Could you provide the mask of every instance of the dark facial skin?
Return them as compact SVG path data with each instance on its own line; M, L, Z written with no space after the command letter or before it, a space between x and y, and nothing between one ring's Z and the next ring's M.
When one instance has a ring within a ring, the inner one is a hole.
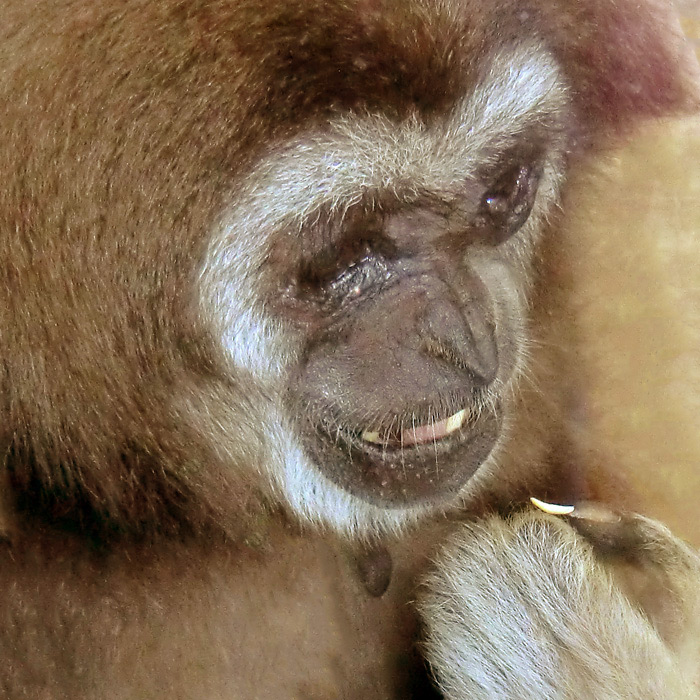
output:
M473 246L496 248L518 232L528 218L536 195L541 170L535 154L518 157L509 154L487 178L472 183L457 214L429 201L358 209L344 219L339 242L303 261L287 294L287 302L298 313L313 317L303 358L291 376L288 404L306 450L327 478L366 501L391 507L445 499L455 494L490 454L500 435L503 417L499 399L487 401L485 394L513 368L502 368L498 350L503 342L496 321L492 289L466 261Z

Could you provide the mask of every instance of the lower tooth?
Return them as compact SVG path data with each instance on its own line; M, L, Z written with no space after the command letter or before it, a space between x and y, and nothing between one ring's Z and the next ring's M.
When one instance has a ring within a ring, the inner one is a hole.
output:
M383 444L378 431L371 431L367 430L363 432L361 437L364 441L376 444Z
M466 415L466 409L462 409L449 417L446 422L445 430L446 434L449 434L460 428L464 422Z

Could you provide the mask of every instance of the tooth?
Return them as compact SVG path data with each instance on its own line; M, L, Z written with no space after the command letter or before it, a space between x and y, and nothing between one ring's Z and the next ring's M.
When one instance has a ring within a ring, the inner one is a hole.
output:
M375 431L365 430L361 436L363 440L372 443L379 444L383 444L383 442L380 438L379 432Z
M401 435L402 439L402 443L405 447L423 444L441 439L461 428L467 416L467 409L462 409L449 417L438 422L416 425L414 427L403 430ZM373 430L367 429L360 435L364 441L376 444L384 445L385 441L378 430Z
M546 513L557 515L567 515L572 513L575 508L573 505L568 505L550 504L531 496L530 500L533 505Z
M445 425L445 434L449 434L460 428L463 424L466 417L466 409L461 409L461 410L447 418Z

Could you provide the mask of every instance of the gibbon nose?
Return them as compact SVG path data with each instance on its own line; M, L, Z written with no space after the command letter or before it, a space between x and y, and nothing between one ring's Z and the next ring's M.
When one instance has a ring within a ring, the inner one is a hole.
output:
M492 325L480 310L467 306L463 309L458 308L456 304L446 300L431 300L426 304L419 330L424 350L430 355L442 359L470 372L477 383L487 385L496 378L498 367L498 356L494 329Z

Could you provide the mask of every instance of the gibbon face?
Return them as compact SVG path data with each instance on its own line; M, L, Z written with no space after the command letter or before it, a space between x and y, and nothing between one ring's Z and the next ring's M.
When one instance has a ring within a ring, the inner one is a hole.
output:
M452 500L503 440L509 421L509 398L522 361L533 254L545 220L557 198L567 146L568 91L552 56L537 41L494 49L484 59L465 94L438 114L423 114L415 107L401 121L370 113L335 117L324 130L310 129L279 145L251 171L207 254L201 286L202 306L236 371L249 371L270 400L266 420L272 443L284 445L269 468L297 509L327 519L348 518L348 509L395 518Z

